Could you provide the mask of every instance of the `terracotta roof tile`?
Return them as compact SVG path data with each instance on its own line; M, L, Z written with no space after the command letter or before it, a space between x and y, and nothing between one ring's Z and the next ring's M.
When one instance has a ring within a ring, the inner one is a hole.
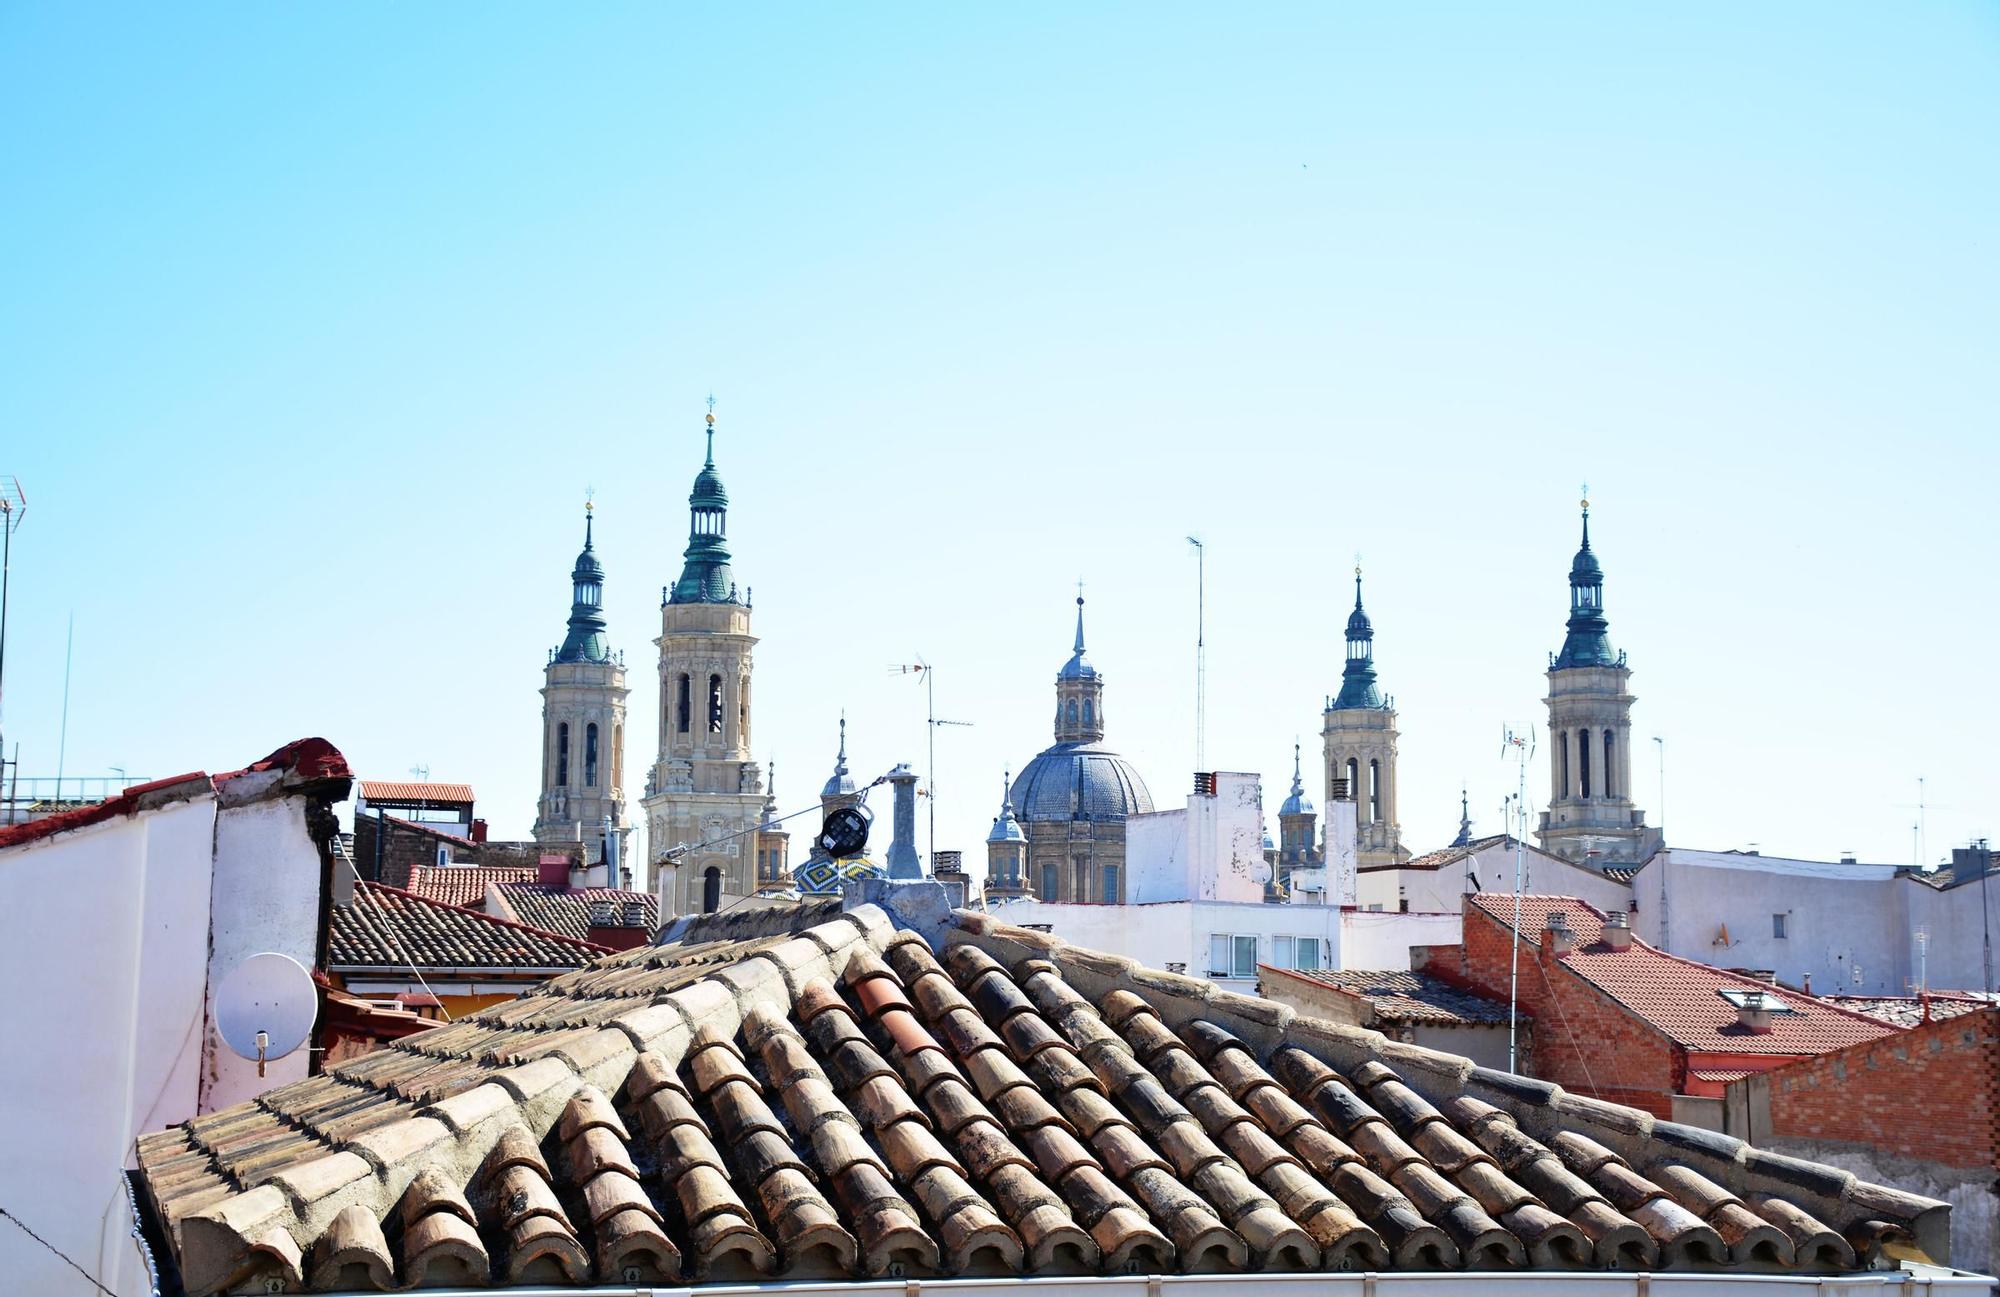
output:
M351 905L332 907L329 964L335 970L358 968L401 968L412 962L419 968L561 969L583 967L608 948L374 883L358 882Z
M1087 959L967 913L943 960L866 907L793 934L639 947L555 978L530 997L421 1034L245 1104L140 1139L140 1179L168 1229L177 1277L194 1297L275 1283L325 1290L433 1284L650 1284L903 1276L1495 1268L1841 1270L1857 1264L1844 1234L1877 1258L1884 1240L1936 1235L1941 1205L1523 1080L1362 1031L1269 1012L1269 1006Z
M487 888L491 884L533 882L538 874L535 866L442 866L418 865L413 868L406 890L418 896L453 906L477 908L483 904ZM560 930L542 923L535 925L553 931Z
M521 922L579 940L587 940L593 903L608 900L622 912L624 905L637 903L643 907L646 929L649 934L658 928L658 896L653 893L603 887L570 889L531 881L534 870L527 870L527 879L497 880L502 900Z
M1757 1055L1814 1055L1891 1033L1893 1027L1812 996L1665 953L1633 936L1627 949L1615 951L1601 941L1605 916L1578 898L1553 896L1520 897L1520 923L1523 945L1538 944L1550 913L1563 912L1575 936L1575 947L1559 958L1563 965L1678 1044L1692 1050ZM1762 991L1792 1011L1775 1015L1769 1032L1753 1033L1739 1024L1737 1010L1719 991ZM1468 896L1468 902L1506 929L1515 913L1513 896Z
M360 784L360 797L371 802L383 801L392 802L405 801L447 804L456 803L471 803L475 800L471 785L460 783L435 783L362 780Z
M1259 972L1303 979L1342 990L1370 1001L1378 1019L1383 1021L1476 1024L1504 1023L1510 1018L1506 1003L1452 986L1426 974L1408 970L1292 970L1260 965Z

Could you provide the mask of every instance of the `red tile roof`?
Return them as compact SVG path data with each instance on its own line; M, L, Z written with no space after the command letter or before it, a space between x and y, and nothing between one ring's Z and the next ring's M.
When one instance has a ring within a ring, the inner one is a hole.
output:
M587 939L592 905L595 901L611 901L621 915L624 904L637 903L644 907L646 929L650 933L658 929L658 899L655 894L607 887L567 888L527 881L511 881L500 885L500 898L519 921L550 931L562 933L580 940Z
M1814 1055L1891 1033L1895 1028L1808 995L1669 954L1633 937L1627 950L1614 950L1601 942L1604 915L1578 898L1554 896L1520 897L1520 930L1524 946L1538 947L1549 914L1562 911L1575 935L1575 946L1559 959L1563 965L1682 1047L1706 1052L1763 1055ZM1761 991L1794 1012L1775 1014L1769 1032L1753 1033L1739 1024L1737 1010L1718 993L1724 990ZM1475 894L1467 900L1505 928L1513 918L1515 898L1511 895Z
M1425 973L1408 970L1293 970L1259 964L1259 972L1316 982L1370 1001L1378 1020L1393 1022L1425 1022L1445 1024L1493 1024L1509 1022L1509 1009L1505 1001L1492 999L1469 990L1455 987ZM1532 1020L1524 1010L1517 1015L1522 1022Z
M471 785L460 783L429 783L382 781L361 781L361 797L372 802L425 801L435 803L471 803L475 800Z
M334 969L400 969L413 961L418 969L459 968L539 971L580 968L610 948L432 900L381 884L358 882L352 904L332 907L329 966Z
M530 1285L751 1283L844 1276L888 1282L975 1272L1015 1275L1511 1270L1851 1271L1916 1233L1941 1254L1947 1205L1506 1074L1361 1030L1273 1013L1274 1005L959 912L942 953L868 906L789 937L637 947L553 980L534 993L138 1140L139 1172L187 1292ZM1492 1281L1471 1273L1453 1286L1472 1294Z
M455 906L482 908L488 885L532 881L538 876L535 866L482 866L470 865L438 866L418 865L413 868L406 890L417 896Z

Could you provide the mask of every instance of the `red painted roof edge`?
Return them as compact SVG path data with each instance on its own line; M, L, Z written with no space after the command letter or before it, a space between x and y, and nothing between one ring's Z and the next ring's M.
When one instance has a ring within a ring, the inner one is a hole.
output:
M380 883L361 880L355 886L374 892L387 893L409 899L423 905L456 911L499 926L524 930L560 943L581 948L602 954L612 953L614 948L579 939L514 920L504 919L467 906L457 906L412 892Z
M163 804L170 799L156 795L186 787L188 796L213 789L214 781L204 771L192 772L131 787L104 801L61 812L33 821L0 828L0 849L39 840L148 809L142 802L147 801Z

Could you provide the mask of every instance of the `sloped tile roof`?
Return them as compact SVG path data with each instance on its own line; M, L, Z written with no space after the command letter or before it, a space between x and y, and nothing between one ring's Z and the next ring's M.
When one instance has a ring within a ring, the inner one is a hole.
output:
M658 897L652 893L604 887L571 889L529 881L511 881L500 885L499 893L503 901L521 922L549 931L561 933L579 940L587 940L592 903L608 900L621 909L625 904L635 902L644 906L646 928L649 933L658 928Z
M336 970L356 968L400 968L413 961L419 969L451 968L522 969L540 971L581 967L607 951L606 947L433 900L381 884L357 882L352 905L331 907L329 965Z
M1508 1004L1448 984L1427 974L1409 970L1319 970L1303 971L1261 966L1259 970L1318 982L1370 1000L1378 1018L1384 1021L1471 1024L1506 1023L1509 1019ZM1530 1015L1523 1011L1518 1018L1529 1021Z
M476 908L482 906L489 884L531 882L538 876L535 866L439 866L419 865L414 867L406 890L416 895L450 905Z
M1682 1047L1699 1051L1762 1055L1815 1055L1890 1033L1892 1027L1808 995L1669 954L1633 937L1627 950L1614 950L1602 942L1604 915L1576 897L1524 896L1520 898L1520 928L1523 945L1537 946L1550 913L1563 912L1575 936L1575 947L1559 958L1563 965ZM1756 1034L1740 1025L1736 1008L1718 993L1724 990L1761 991L1793 1011L1774 1015L1771 1031ZM1467 900L1505 928L1513 919L1514 896L1475 894Z
M273 1282L324 1291L432 1284L654 1284L818 1277L1514 1267L1841 1271L1880 1257L1883 1242L1914 1239L1941 1254L1946 1206L1763 1150L1362 1031L1296 1018L1287 1009L960 911L942 954L868 905L791 936L636 948L556 978L535 993L139 1141L140 1178L190 1297Z
M437 803L472 803L475 799L471 786L463 783L446 783L375 781L363 780L360 785L362 798L369 801L427 801Z
M1827 1002L1899 1028L1914 1028L1924 1021L1924 1003L1916 997L1861 996L1830 995L1822 998ZM2000 1001L2000 997L1988 997L1976 992L1933 992L1929 998L1930 1020L1941 1021L1951 1019Z

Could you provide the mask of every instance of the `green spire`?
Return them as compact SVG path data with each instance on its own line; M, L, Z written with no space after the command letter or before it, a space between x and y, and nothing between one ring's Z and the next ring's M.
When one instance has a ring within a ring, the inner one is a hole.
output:
M1361 567L1357 564L1355 571L1356 601L1346 627L1347 650L1341 690L1331 705L1332 710L1378 709L1386 706L1378 686L1372 653L1373 626L1363 607L1361 588Z
M706 420L707 446L703 470L697 475L689 500L691 514L690 535L682 574L670 592L669 603L703 602L714 603L736 602L726 538L727 493L713 462L714 399L711 395Z
M1551 670L1578 667L1617 667L1624 665L1624 655L1613 649L1608 638L1608 625L1603 606L1603 569L1591 548L1588 530L1588 496L1581 501L1582 537L1569 574L1571 596L1566 638L1560 652L1551 658Z
M605 662L611 654L605 636L606 624L602 609L603 566L594 554L593 537L593 504L586 501L586 541L572 572L573 602L566 639L554 658L560 662Z

